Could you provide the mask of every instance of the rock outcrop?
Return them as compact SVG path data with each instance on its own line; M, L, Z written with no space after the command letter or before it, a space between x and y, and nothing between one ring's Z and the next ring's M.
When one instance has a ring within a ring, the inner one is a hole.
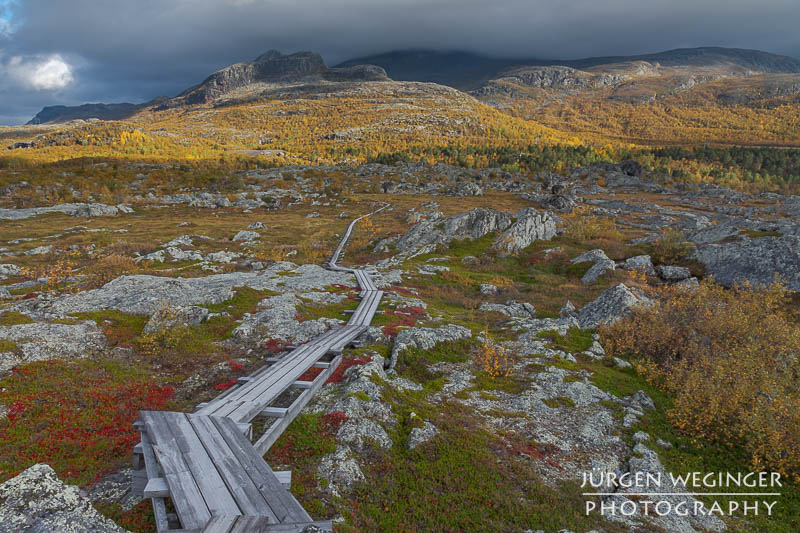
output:
M550 240L556 235L556 219L548 212L541 213L531 208L525 208L515 214L515 222L497 238L493 246L503 255L509 255L520 251L538 240Z
M581 280L585 284L589 284L593 283L601 276L607 272L615 270L617 264L608 257L602 249L594 249L579 255L572 260L572 264L577 264L585 262L594 262L593 266L585 273Z
M707 274L711 274L718 283L730 287L738 281L748 281L752 283L765 285L771 283L777 275L781 278L788 288L795 291L800 291L800 236L783 236L781 237L765 237L724 244L710 244L699 246L691 257L704 264Z
M40 463L32 466L17 476L0 485L0 533L49 533L53 532L74 533L125 533L125 530L121 528L95 510L88 499L80 494L78 487L64 484L49 465Z
M399 251L411 251L426 245L437 244L447 245L454 240L470 238L476 239L493 232L506 230L512 223L511 217L506 213L492 209L474 209L468 212L455 215L444 220L426 220L414 226L397 240L396 246Z
M0 353L0 374L20 364L38 361L61 359L67 360L97 356L107 349L107 340L101 329L92 321L85 321L77 324L43 323L38 322L5 326L0 326L0 339L13 342L16 346L13 351Z
M471 338L472 334L470 330L462 326L451 324L435 328L412 328L400 331L395 340L392 350L391 357L387 363L387 368L394 368L397 362L398 357L403 350L414 347L426 350L432 348L438 343L450 341L456 341L468 338Z
M169 106L201 104L210 103L235 91L257 83L282 83L304 81L389 81L386 73L382 68L371 65L362 65L339 69L328 69L319 53L308 51L286 54L276 50L271 50L258 57L253 61L237 63L224 68L214 73L198 85L189 89L165 104Z
M97 203L66 203L45 207L41 207L18 209L12 209L0 208L0 220L17 220L29 218L42 214L56 212L64 213L70 216L79 217L97 217L118 214L120 211L118 207Z
M601 324L609 324L626 315L635 307L639 305L650 305L652 300L623 284L619 284L606 290L595 300L584 306L577 315L577 320L582 328L594 328Z

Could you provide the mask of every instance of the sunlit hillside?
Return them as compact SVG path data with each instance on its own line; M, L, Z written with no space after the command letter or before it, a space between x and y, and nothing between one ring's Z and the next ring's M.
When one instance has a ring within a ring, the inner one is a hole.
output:
M342 162L364 162L381 154L430 147L492 147L555 143L579 144L578 138L500 112L455 89L424 83L369 82L360 84L294 85L272 90L263 95L250 95L215 103L166 109L150 108L123 122L72 122L60 127L48 126L39 134L36 127L4 130L1 135L8 145L21 142L32 142L7 154L25 160L50 161L80 157L115 157L161 159L198 159L217 158L227 153L265 157L276 164L295 163L328 164Z

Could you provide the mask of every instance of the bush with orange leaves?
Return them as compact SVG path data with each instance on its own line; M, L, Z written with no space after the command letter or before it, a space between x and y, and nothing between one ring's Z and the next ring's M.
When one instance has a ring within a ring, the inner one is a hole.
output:
M100 287L122 275L135 273L139 266L133 258L119 254L112 254L101 257L88 266L86 270L87 278L87 285L91 288L95 288Z
M589 214L589 209L585 207L577 207L570 212L562 215L563 233L565 237L578 241L584 241L596 239L605 239L617 241L621 239L622 235L617 228L615 221L611 218L603 216L594 216Z
M800 323L787 310L788 292L777 281L767 287L756 287L746 283L727 289L711 281L704 281L695 291L674 287L662 289L658 303L651 307L636 310L628 317L601 329L605 347L611 355L628 355L633 357L637 371L652 383L669 392L674 399L674 405L668 414L671 422L685 434L744 448L750 456L753 469L769 468L800 480Z
M511 373L513 369L513 361L506 351L503 346L494 344L487 330L483 332L483 342L475 356L475 360L479 369L485 372L492 378L501 377L508 377Z

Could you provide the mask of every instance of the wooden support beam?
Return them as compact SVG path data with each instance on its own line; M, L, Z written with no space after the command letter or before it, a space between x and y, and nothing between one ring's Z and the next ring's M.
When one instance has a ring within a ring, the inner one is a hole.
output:
M259 413L261 417L262 416L274 418L282 418L286 416L288 409L286 408L270 407L266 407Z
M293 382L293 386L303 389L308 389L312 387L313 383L313 381L309 381L300 380Z
M291 477L292 471L273 471L276 477L283 487L288 490L291 486Z
M156 478L152 478L148 480L143 492L143 499L156 498L167 498L170 494L168 486L165 478L158 477Z

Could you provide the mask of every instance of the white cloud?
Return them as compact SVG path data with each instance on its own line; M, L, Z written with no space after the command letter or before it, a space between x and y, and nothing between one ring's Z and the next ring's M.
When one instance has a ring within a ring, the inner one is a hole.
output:
M5 68L10 77L23 87L39 91L44 90L55 90L62 89L70 85L73 80L72 67L58 54L52 56L27 58L15 56L9 60Z

